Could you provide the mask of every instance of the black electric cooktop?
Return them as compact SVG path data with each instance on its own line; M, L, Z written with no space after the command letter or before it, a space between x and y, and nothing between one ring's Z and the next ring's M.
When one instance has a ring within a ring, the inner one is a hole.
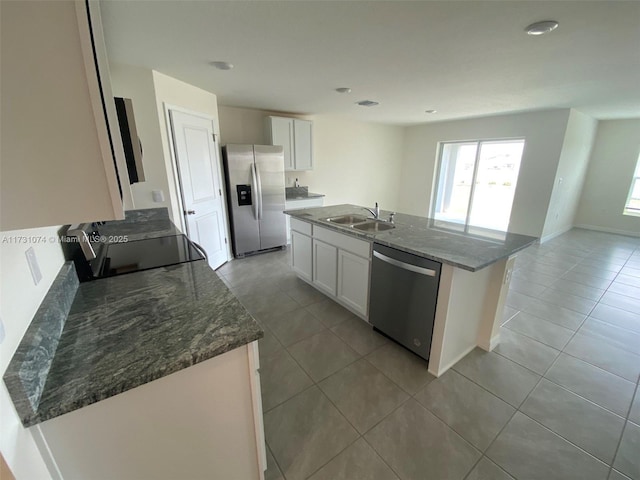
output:
M103 278L177 264L205 259L205 257L185 235L173 235L171 236L160 237L107 245L104 254L101 267L96 278Z

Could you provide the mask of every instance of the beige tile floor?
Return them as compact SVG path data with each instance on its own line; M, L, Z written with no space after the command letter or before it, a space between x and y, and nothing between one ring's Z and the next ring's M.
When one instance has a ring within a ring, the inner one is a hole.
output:
M426 362L384 338L359 319L295 277L289 266L289 252L279 251L230 262L217 271L263 327L266 335L260 342L261 376L268 456L267 479L357 480L568 479L640 479L640 394L637 390L640 372L640 239L575 229L540 246L534 246L519 255L506 306L500 345L491 353L476 349L438 380L426 371Z

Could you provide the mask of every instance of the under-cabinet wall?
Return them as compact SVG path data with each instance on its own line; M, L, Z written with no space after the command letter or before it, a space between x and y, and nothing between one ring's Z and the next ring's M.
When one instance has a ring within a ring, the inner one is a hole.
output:
M1 2L2 62L1 104L2 130L0 197L0 227L2 231L89 221L123 219L123 197L125 205L131 200L125 160L111 88L98 4L61 0L55 1ZM120 187L114 162L119 166ZM92 9L90 22L87 8Z

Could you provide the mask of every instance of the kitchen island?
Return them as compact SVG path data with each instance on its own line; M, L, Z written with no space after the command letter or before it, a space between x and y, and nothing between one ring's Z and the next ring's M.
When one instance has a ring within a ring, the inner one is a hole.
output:
M441 267L434 319L425 318L425 323L434 322L429 359L429 371L438 377L477 346L489 351L498 344L502 313L517 252L534 243L537 239L529 236L481 229L400 213L394 215L393 222L376 222L372 226L381 229L373 232L361 228L369 213L361 206L345 204L284 212L292 217L292 265L298 276L334 299L368 322L369 316L372 246L377 244L440 263ZM379 219L389 219L391 212L380 211ZM355 219L355 225L349 223L346 219Z
M3 378L24 426L31 429L54 478L137 478L144 479L203 478L214 473L222 478L262 478L265 462L257 342L264 332L204 259L79 284L72 262L65 263L31 323ZM150 238L158 225L162 234L176 227L161 220L156 226L142 221L140 226L107 224L103 232L126 232L135 238Z

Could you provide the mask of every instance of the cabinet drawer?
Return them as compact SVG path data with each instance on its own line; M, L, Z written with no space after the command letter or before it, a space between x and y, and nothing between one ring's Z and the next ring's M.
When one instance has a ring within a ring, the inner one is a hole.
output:
M328 243L344 250L348 251L365 258L370 258L371 246L369 242L358 239L315 225L313 227L313 237Z
M290 222L291 230L299 232L310 236L312 233L312 225L309 223L301 221L296 218L291 217Z

